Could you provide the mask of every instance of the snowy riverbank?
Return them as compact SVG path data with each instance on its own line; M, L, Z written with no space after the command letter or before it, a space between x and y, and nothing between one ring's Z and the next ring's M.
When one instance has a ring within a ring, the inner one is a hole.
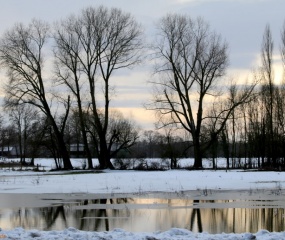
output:
M30 230L26 231L22 228L18 228L10 231L0 231L0 238L7 239L18 239L33 240L37 239L46 240L110 240L176 240L189 240L193 239L206 240L237 240L241 239L248 240L252 239L265 240L280 240L285 239L285 232L277 233L271 233L265 230L261 230L255 234L248 233L236 234L226 234L224 233L220 234L194 233L190 231L183 229L171 229L165 232L147 233L135 233L127 232L121 229L116 229L112 231L104 232L92 232L80 231L73 228L69 228L62 231L44 231Z
M38 194L45 193L71 193L122 194L126 193L131 194L140 194L154 192L184 193L188 191L201 191L201 193L212 190L216 192L227 190L240 190L257 191L263 189L269 190L277 194L284 189L285 179L285 172L232 171L214 171L210 170L196 171L179 170L159 171L114 171L108 170L101 172L80 173L75 174L72 172L33 172L2 170L0 177L0 193L34 193ZM12 230L1 229L0 238L7 239L105 239L178 239L258 239L262 240L273 239L285 239L285 232L273 233L261 229L256 233L230 234L223 234L194 233L184 229L170 229L164 232L142 233L125 232L124 230L116 229L106 232L96 232L80 231L73 228L69 228L61 231L51 231L25 230L21 228L16 228Z

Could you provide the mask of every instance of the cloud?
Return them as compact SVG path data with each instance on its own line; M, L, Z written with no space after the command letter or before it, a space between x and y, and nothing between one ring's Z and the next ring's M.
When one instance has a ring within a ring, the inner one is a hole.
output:
M79 13L80 9L90 6L95 6L103 5L109 7L116 7L132 14L143 26L148 34L147 39L151 39L154 35L155 23L159 18L170 12L189 15L193 17L201 16L210 23L211 28L221 34L229 44L230 65L228 70L229 76L240 79L244 79L251 75L252 69L260 66L259 58L263 32L267 23L271 25L274 40L277 48L280 37L280 30L285 18L284 14L285 0L279 0L172 0L147 0L143 1L121 0L123 1L111 0L107 1L101 0L97 0L95 4L93 0L69 0L68 3L64 0L53 0L45 1L31 0L27 1L17 0L3 1L1 7L2 13L0 17L1 24L0 33L12 26L17 22L29 23L32 18L39 18L52 23L73 13ZM112 106L120 109L127 115L132 114L134 119L144 125L150 126L154 118L152 112L144 110L142 104L150 99L151 86L146 83L152 70L146 61L143 68L135 68L131 70L118 71L110 83L116 86L115 94L112 98ZM276 79L281 79L282 71L280 60L274 55L276 62L275 69Z

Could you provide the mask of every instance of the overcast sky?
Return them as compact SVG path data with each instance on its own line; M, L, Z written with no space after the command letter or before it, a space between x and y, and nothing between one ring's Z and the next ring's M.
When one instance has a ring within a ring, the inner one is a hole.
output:
M132 14L143 26L148 38L151 39L154 29L154 25L157 20L168 13L177 13L188 14L194 17L200 16L210 23L211 28L219 33L225 38L229 45L230 63L228 74L238 78L243 78L250 74L250 71L257 66L258 59L260 52L262 37L266 24L270 25L275 43L276 59L278 60L278 52L280 41L280 31L285 19L285 0L135 0L28 0L10 0L1 2L0 27L0 34L18 22L28 23L34 18L38 18L52 23L73 13L77 13L83 8L90 6L95 6L103 5L109 7L117 7ZM142 104L150 98L150 87L147 83L151 73L147 68L141 66L117 75L113 82L117 85L116 95L113 99L113 106L120 109L127 117L130 116L143 127L149 128L153 128L153 121L152 114L143 109Z

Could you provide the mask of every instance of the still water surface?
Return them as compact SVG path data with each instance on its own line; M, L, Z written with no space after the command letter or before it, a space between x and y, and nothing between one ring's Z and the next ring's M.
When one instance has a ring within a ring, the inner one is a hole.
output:
M285 198L283 194L266 191L261 191L255 194L247 192L224 192L214 193L194 191L174 194L161 193L138 195L128 195L64 194L0 194L0 226L4 229L11 229L17 227L22 227L26 229L55 230L61 230L71 226L81 230L98 231L111 230L115 228L121 228L128 231L141 232L165 231L171 228L184 228L196 232L227 233L256 232L261 229L266 229L270 231L285 231L284 211L285 207Z

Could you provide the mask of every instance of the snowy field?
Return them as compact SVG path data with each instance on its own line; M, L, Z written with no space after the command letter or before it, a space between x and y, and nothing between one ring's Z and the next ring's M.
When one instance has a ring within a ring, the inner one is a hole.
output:
M285 182L285 172L267 172L232 170L228 171L222 170L215 171L211 170L194 171L180 170L156 171L135 171L131 170L119 171L106 170L102 172L93 172L81 174L69 174L69 172L47 172L17 171L11 168L1 170L0 177L0 193L107 193L105 194L128 193L171 192L180 193L193 190L213 190L217 191L228 190L245 190L270 189L273 191L283 190ZM80 231L73 228L69 228L61 231L49 231L27 230L21 228L17 228L12 230L4 230L0 231L0 239L90 239L143 239L147 240L164 239L264 239L285 239L285 232L273 233L261 229L256 233L230 234L220 234L194 233L184 229L171 229L165 232L143 233L135 233L129 232L119 229L107 232L90 232ZM53 161L49 159L38 159L36 163L40 165L47 170L53 167ZM73 160L73 165L82 166L82 160Z
M252 239L265 240L280 240L285 239L285 233L271 233L265 230L262 230L254 234L249 233L237 234L226 234L224 233L220 234L194 233L190 231L183 229L171 229L165 232L147 233L135 233L127 232L121 229L116 229L112 231L104 232L92 232L80 231L73 228L69 228L62 231L51 231L47 232L34 230L26 231L22 228L18 228L11 231L0 231L0 239L23 239L32 240L32 239L61 240L120 240L118 239L127 240L185 240L197 239L204 240L237 240L241 239L248 240Z

